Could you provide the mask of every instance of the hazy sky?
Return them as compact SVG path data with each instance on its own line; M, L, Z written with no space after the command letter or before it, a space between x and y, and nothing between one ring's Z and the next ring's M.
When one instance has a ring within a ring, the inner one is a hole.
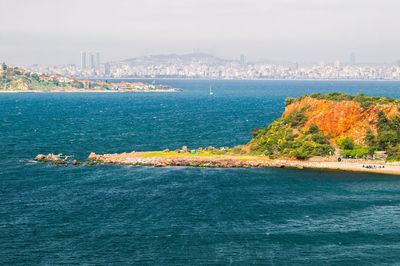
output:
M79 63L80 50L99 51L103 61L116 60L152 54L203 52L210 53L226 58L238 58L242 52L251 60L320 61L331 61L335 60L348 61L349 55L352 51L356 52L357 61L391 62L400 59L400 0L190 0L33 0L0 0L0 60L15 64L56 64Z

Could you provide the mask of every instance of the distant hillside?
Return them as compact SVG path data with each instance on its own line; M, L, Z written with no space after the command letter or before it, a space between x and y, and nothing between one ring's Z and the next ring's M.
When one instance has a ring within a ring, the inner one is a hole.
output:
M340 151L342 155L356 157L372 156L378 150L385 151L390 158L400 161L400 100L382 97L371 97L362 95L350 95L338 93L330 94L317 94L307 95L297 98L287 98L285 102L287 106L282 116L266 128L253 130L253 138L246 147L251 152L276 157L288 157L307 158L313 156L326 156Z
M153 55L134 58L124 60L121 62L131 65L147 65L164 64L168 65L177 64L189 64L195 62L200 62L211 65L216 64L224 64L230 60L222 59L210 54L200 53L192 53L190 54L186 54L180 55L176 54L160 55Z
M32 73L20 68L9 67L3 62L0 69L0 90L7 91L34 91L38 90L43 91L50 90L54 90L62 88L74 88L78 89L88 87L88 82L85 83L77 79L64 77L60 75L41 75L36 73Z
M4 63L2 63L0 69L0 91L5 92L76 92L119 91L126 91L143 92L156 91L160 92L169 91L181 91L170 86L162 85L148 84L140 82L125 82L113 83L106 81L79 80L75 78L70 78L59 75L58 74L52 75L33 73L24 70L20 68L13 67L9 67Z

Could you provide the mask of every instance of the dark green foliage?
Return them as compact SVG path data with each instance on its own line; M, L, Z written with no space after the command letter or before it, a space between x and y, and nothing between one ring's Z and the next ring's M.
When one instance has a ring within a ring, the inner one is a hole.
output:
M400 160L400 147L399 149L400 141L400 132L399 128L400 126L400 117L397 116L392 119L390 119L386 116L384 112L380 111L378 114L377 130L378 128L377 145L379 150L383 150L387 152L388 156L397 160Z
M355 146L357 147L353 149L349 149L343 150L342 149L341 154L346 157L357 158L364 158L368 153L369 155L369 149L367 148L363 148L359 146Z
M376 137L371 129L367 129L364 141L366 145L366 154L373 155L375 151L386 151L388 156L388 160L400 160L400 118L399 116L389 119L383 111L378 112L377 131L378 135ZM356 146L353 150L357 150Z
M298 148L294 150L293 155L295 157L299 159L304 159L312 157L315 147L314 143L307 141L306 142L302 142L304 143Z
M39 82L40 80L40 78L38 74L34 73L32 73L31 76L32 80Z
M375 135L374 135L372 130L369 127L366 132L365 139L365 143L369 146L375 146L377 145L377 141Z
M365 144L366 144L368 149L368 153L369 155L373 155L375 151L379 150L378 149L378 144L376 136L375 136L370 128L368 128L366 132L365 139L364 138Z
M365 96L364 94L354 95L350 95L337 92L333 92L328 94L314 93L309 96L313 98L321 100L338 101L353 101L359 103L362 108L367 108L371 106L371 105L380 104L400 104L399 100L394 99L386 97L377 97ZM295 100L290 100L290 103L300 101L306 97L308 95L303 95L303 96L293 99Z
M356 145L351 137L345 136L347 137L340 137L340 138L336 140L336 144L338 145L341 150L341 155L342 155L348 158L364 158L367 154L371 154L370 149L367 147L361 147L360 145ZM372 153L373 155L373 150Z
M253 128L252 130L251 128L252 134L252 138L254 138L260 133L260 129L258 128Z
M287 106L295 102L295 98L289 97L285 99L285 105Z
M307 132L305 133L308 134L314 134L318 132L319 130L318 126L315 124L311 124Z
M322 144L320 145L316 145L315 148L314 155L317 156L325 156L334 154L335 150L330 144Z
M260 130L256 136L251 142L251 153L257 155L263 154L269 156L270 158L289 157L295 157L301 159L305 159L314 156L327 156L334 152L334 148L329 143L330 136L324 134L320 130L313 126L311 130L313 134L308 133L307 131L305 135L300 135L294 132L293 125L304 124L307 120L303 120L303 116L300 114L305 114L305 109L298 112L294 112L282 119L278 119L271 124L266 128Z
M307 108L303 108L299 111L295 110L284 118L283 122L288 125L295 128L304 126L307 121L307 118L305 114Z
M7 65L4 63L2 63L2 70L6 71L7 69Z
M342 137L336 140L336 144L338 145L340 149L345 150L351 150L353 149L355 145L353 139L347 136L346 137Z
M323 134L322 132L314 132L316 133L312 134L311 139L313 141L316 143L321 144L329 144L329 138L328 136Z
M73 87L80 88L84 88L84 84L82 82L74 80L74 81L71 82L71 86Z

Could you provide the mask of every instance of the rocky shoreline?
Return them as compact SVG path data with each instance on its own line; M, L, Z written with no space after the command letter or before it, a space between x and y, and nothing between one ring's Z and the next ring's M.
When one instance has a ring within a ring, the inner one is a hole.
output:
M130 153L98 155L94 153L90 154L89 158L92 162L110 164L138 165L159 167L176 166L205 167L232 168L258 168L269 167L284 168L286 167L300 169L327 169L351 171L369 172L400 175L400 162L392 163L383 161L371 160L359 160L345 159L340 162L336 161L332 158L312 158L308 160L280 159L270 159L257 156L231 156L227 155L207 156L197 156L188 154L176 155L151 156L155 152L132 152ZM366 165L371 165L376 167L367 168Z
M175 166L198 167L231 168L263 168L267 167L305 169L328 169L350 171L367 172L400 175L400 162L389 162L373 160L363 160L345 159L340 162L333 160L333 158L312 158L308 160L280 159L270 159L258 156L248 156L218 155L210 156L206 155L180 154L165 155L165 152L136 152L116 154L107 154L99 155L92 152L88 157L89 161L84 165L107 164L162 167ZM35 161L51 163L55 165L61 165L65 166L72 165L79 165L83 163L75 160L70 162L67 157L58 156L51 153L47 155L40 154L34 158Z
M262 167L283 167L288 166L302 168L302 166L294 161L289 164L286 161L265 159L256 157L241 157L221 155L222 156L190 156L186 155L156 156L151 156L147 157L147 155L152 153L140 152L131 152L133 153L111 154L98 155L92 152L89 156L89 160L100 163L117 164L142 165L159 167L174 166L212 167L227 168L239 168Z

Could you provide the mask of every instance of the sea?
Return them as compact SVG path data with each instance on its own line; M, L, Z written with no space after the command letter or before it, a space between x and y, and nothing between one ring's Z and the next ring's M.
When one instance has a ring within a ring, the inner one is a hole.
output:
M115 165L72 166L66 167L32 161L37 154L62 153L80 161L86 161L90 151L98 154L177 149L185 145L192 149L200 147L231 147L249 142L252 128L264 128L283 113L285 97L296 97L304 94L338 92L376 96L400 97L400 82L378 81L219 81L197 80L158 80L154 82L181 88L183 92L163 93L41 93L0 94L0 265L7 265L266 265L400 265L400 176L328 170L265 169L167 167L163 168ZM215 95L208 94L210 85Z

